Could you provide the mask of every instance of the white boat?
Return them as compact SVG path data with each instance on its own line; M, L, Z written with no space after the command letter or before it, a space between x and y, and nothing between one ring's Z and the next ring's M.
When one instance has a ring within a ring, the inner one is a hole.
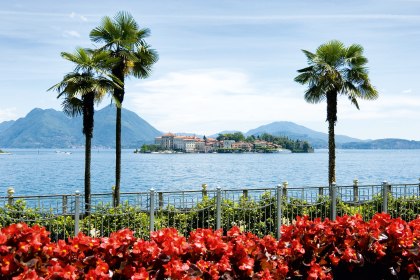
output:
M66 151L55 151L55 153L62 154L70 155L73 153Z

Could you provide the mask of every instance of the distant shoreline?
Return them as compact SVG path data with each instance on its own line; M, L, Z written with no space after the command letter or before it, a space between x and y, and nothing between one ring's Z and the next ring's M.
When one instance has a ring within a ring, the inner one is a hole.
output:
M272 151L268 152L258 151L239 151L219 152L210 152L206 153L202 152L192 152L172 151L168 150L162 151L147 152L143 152L136 150L134 152L135 154L139 153L140 154L288 154L293 153L293 152L287 149L283 149L283 150ZM300 152L296 152L294 153L298 153Z

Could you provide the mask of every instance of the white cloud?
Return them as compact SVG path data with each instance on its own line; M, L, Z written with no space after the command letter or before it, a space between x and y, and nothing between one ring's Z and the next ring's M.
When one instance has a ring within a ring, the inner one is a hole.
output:
M181 131L201 133L217 132L226 129L236 129L245 131L259 125L278 120L292 120L298 122L324 114L324 106L315 106L304 101L300 92L295 89L285 88L265 89L252 83L245 73L238 71L210 69L204 70L171 73L159 79L151 81L143 81L134 88L129 90L130 94L126 96L131 99L128 103L134 105L133 109L159 129L167 131Z
M0 109L0 122L13 120L17 118L16 109L16 108L12 107L14 108L8 108Z
M403 120L407 118L419 119L418 108L420 108L420 100L413 94L411 88L410 90L406 90L399 94L389 94L379 95L378 100L370 101L360 100L359 103L360 107L360 111L358 110L346 100L339 103L339 107L340 117L350 120L364 120L381 119L385 120L390 118Z
M74 30L68 30L63 32L63 37L67 37L65 38L71 37L80 38L80 33Z
M412 89L410 89L412 88L408 89L402 91L403 94L412 93Z
M69 15L70 18L75 19L80 19L82 21L86 22L88 20L85 16L77 14L73 12Z

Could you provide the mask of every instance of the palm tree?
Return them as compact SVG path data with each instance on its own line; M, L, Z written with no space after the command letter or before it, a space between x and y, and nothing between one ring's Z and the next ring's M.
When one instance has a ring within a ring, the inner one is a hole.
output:
M84 182L85 186L85 210L88 215L90 211L90 205L91 187L90 178L91 156L91 140L93 136L94 120L94 104L99 103L107 92L111 92L118 84L110 78L99 73L97 69L104 68L114 62L106 52L96 52L86 49L78 48L74 54L63 52L60 56L76 64L74 71L64 76L63 80L50 88L49 90L55 90L59 92L57 98L64 97L62 105L65 114L72 117L82 115L83 119L83 133L85 136L85 178Z
M125 92L124 83L125 77L132 76L139 78L146 78L151 74L152 66L158 59L158 54L145 42L145 38L150 35L150 30L146 28L140 28L132 16L126 12L120 12L112 19L109 17L104 17L100 26L93 29L90 33L90 37L93 42L105 44L99 50L108 50L111 56L117 59L117 61L112 68L111 73L123 83L123 87L115 87L113 93L114 98L116 102L116 162L114 200L114 206L119 206L120 197L121 157L121 110Z
M363 55L363 47L357 44L353 44L347 47L339 41L334 40L318 47L314 54L306 50L302 50L306 56L308 61L309 67L298 70L299 74L294 80L301 84L308 85L304 98L308 103L319 103L327 100L327 114L329 141L329 171L328 178L330 187L336 180L335 175L335 134L334 130L337 119L337 99L338 95L345 95L357 109L359 109L358 98L362 99L373 100L379 96L377 91L370 82L366 65L368 61Z

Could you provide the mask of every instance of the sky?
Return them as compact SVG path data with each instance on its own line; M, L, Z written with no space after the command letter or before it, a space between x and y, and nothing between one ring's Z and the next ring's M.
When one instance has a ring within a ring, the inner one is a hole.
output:
M72 52L78 47L96 47L89 39L89 32L101 23L103 16L113 16L119 11L126 11L132 14L140 26L151 29L151 35L146 40L159 54L159 60L155 65L151 76L146 79L129 79L126 83L126 94L123 107L133 111L159 130L167 132L186 132L208 135L227 130L245 131L276 121L291 121L318 131L327 132L326 103L308 104L303 98L305 87L293 81L297 70L307 66L307 61L301 50L315 51L318 46L334 39L342 41L346 45L357 43L363 46L371 81L380 94L376 101L361 101L359 111L345 98L339 98L336 133L363 139L396 138L420 140L420 73L418 66L420 59L420 0L301 1L261 0L207 0L103 1L7 0L0 4L0 122L22 118L35 107L61 109L61 100L56 98L58 93L46 90L62 79L65 74L72 71L74 65L60 57L61 52ZM105 99L97 109L110 105L110 99Z

